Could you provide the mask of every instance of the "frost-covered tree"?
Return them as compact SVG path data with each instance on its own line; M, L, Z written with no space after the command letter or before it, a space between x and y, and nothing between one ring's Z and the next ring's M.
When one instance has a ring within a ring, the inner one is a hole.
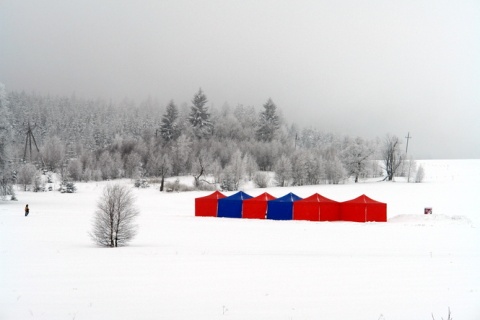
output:
M236 150L232 156L230 161L224 171L222 186L222 189L230 191L237 190L239 189L241 179L245 176L246 170L246 157L242 158L242 154L241 154L240 150Z
M307 184L306 183L308 171L307 173L307 152L302 150L294 153L295 154L291 157L292 161L292 181L293 185L299 186Z
M7 151L7 147L11 140L11 126L9 122L9 113L7 107L7 98L6 94L5 87L1 82L0 85L0 170L4 168L8 161Z
M164 140L168 142L169 141L177 139L180 134L177 122L178 118L178 109L172 99L167 106L165 114L162 117L160 129L160 133Z
M270 180L269 174L266 172L258 172L254 175L253 180L255 184L258 188L266 188L269 186Z
M58 168L61 168L65 157L65 149L64 145L58 136L52 136L46 141L43 150L43 160L47 168L51 171L53 171Z
M190 158L190 154L192 150L192 143L187 136L182 134L173 144L169 153L171 157L172 163L172 175L176 176L187 172L187 168L189 165Z
M34 175L33 182L33 190L34 192L45 191L45 182L42 178L42 173L38 170L37 170Z
M354 177L355 184L357 183L360 177L366 175L368 167L369 161L374 153L374 148L366 142L363 138L358 137L354 139L347 138L345 142L346 145L343 150L341 154L342 160L346 169L348 174Z
M126 156L125 163L125 176L128 178L139 178L141 174L141 158L139 154L135 152L133 152Z
M286 155L282 155L275 164L274 168L275 176L275 180L278 186L283 187L288 186L289 182L292 177L292 164L290 160Z
M278 141L274 139L271 143L260 141L253 141L249 147L252 154L255 158L260 170L265 171L271 171L274 165L277 160L285 150L285 146Z
M232 167L226 167L223 171L221 175L221 182L220 186L221 190L226 191L234 191L238 190L238 184L235 178L235 175L232 169Z
M334 156L329 158L325 160L325 176L329 184L338 184L345 179L347 173L342 163L338 157Z
M34 180L35 175L37 171L35 165L29 163L21 165L18 169L17 174L17 184L24 186L23 187L24 191L27 191L28 187L32 185Z
M407 177L407 182L413 182L416 175L417 169L417 164L413 157L409 157L409 159L403 161L403 169L404 171L402 175L406 177Z
M416 183L420 183L423 182L425 175L425 171L423 165L419 165L419 166L416 173L415 181Z
M206 96L200 87L198 92L193 97L191 109L189 115L189 121L193 128L194 133L197 138L203 138L208 136L213 133L213 125L210 119L210 114L206 105L207 101L208 101Z
M194 184L197 189L199 187L201 182L206 182L206 180L201 178L204 177L208 173L210 166L210 164L214 161L212 161L210 153L205 149L201 149L195 156L193 160L192 167L192 174L194 178Z
M139 215L139 211L135 206L135 199L130 190L126 186L118 184L108 185L103 189L103 194L98 203L93 222L93 229L90 235L93 240L98 246L111 247L125 246L128 242L132 240L137 233L137 225L134 224L135 218Z
M11 189L12 177L10 166L10 146L12 139L12 133L10 121L10 115L9 111L7 107L8 102L5 87L1 82L0 85L0 196L4 196L10 193Z
M161 179L159 191L164 191L165 182L165 178L171 174L172 170L172 162L168 153L162 153L158 150L157 152L148 163L149 169L155 176L159 176Z
M312 185L319 184L323 177L324 173L322 161L321 157L314 155L311 150L298 150L291 156L292 162L292 180L293 185Z
M255 139L255 136L258 118L255 108L252 106L247 106L239 105L233 109L233 113L234 117L241 127L241 132L237 132L238 137L243 140Z
M386 135L388 136L384 139L384 144L382 150L382 158L384 166L384 169L387 175L385 179L392 181L398 169L402 163L402 153L400 149L401 142L397 136Z
M319 156L314 155L313 153L309 153L307 156L306 161L306 184L311 185L315 185L321 183L322 180L324 180L324 176L325 174L324 169L324 165L321 157Z
M252 180L255 174L258 170L258 166L254 158L250 153L246 153L244 156L245 169L248 179Z
M269 142L273 140L277 131L280 127L280 123L278 115L277 116L276 106L270 97L267 102L263 106L264 110L260 114L260 116L258 124L258 128L256 132L256 136L258 140L263 141Z
M80 181L82 177L82 165L81 161L77 159L72 159L74 160L69 161L67 168L68 174L70 178L74 181Z
M114 161L112 157L108 151L103 151L99 158L98 163L98 167L101 172L101 175L103 180L107 180L115 178L116 174L115 173L115 165Z

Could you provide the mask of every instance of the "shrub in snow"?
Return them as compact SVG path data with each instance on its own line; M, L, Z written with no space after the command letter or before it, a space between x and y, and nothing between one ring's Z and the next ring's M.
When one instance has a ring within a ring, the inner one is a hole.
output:
M420 165L417 170L415 181L416 182L418 183L423 182L425 174L425 173L424 169L422 165Z
M104 188L102 196L97 205L97 210L95 213L93 224L93 231L89 234L93 240L97 245L107 247L114 247L123 246L133 239L137 232L137 227L134 223L135 218L138 216L139 212L134 204L134 197L129 189L123 185L116 184L112 185L108 185Z
M59 191L62 193L72 193L76 192L76 187L74 183L70 181L62 181L61 185L60 186Z
M211 184L200 182L198 187L197 188L197 189L191 186L184 184L180 183L179 179L177 179L173 182L166 182L165 185L165 190L168 192L182 192L198 190L202 190L206 191L215 190L215 186Z
M205 191L214 191L216 190L216 186L217 185L208 183L204 182L201 182L197 188L198 190ZM180 190L183 191L190 191L193 189L187 186L183 186L187 189L185 190Z
M165 184L165 188L167 192L176 192L180 191L180 182L178 178L172 183L173 182L166 182Z
M136 179L134 185L137 188L146 188L150 187L150 186L147 180L145 179Z
M253 180L253 181L258 188L267 188L270 180L268 173L262 172L257 172L254 177Z

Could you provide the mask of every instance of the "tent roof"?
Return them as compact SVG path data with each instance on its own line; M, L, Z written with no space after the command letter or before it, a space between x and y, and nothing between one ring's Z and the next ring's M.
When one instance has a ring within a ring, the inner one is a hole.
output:
M265 192L253 198L251 198L244 201L248 201L251 202L256 201L263 202L276 199L277 198L273 196L266 192Z
M270 201L279 202L292 202L303 199L292 193L288 193L288 194L282 197L281 197Z
M244 200L252 198L253 197L247 194L242 191L239 192L223 199L224 200Z
M338 202L325 197L317 193L298 201L301 202L321 202L326 203L324 202L333 203L338 203Z
M218 191L216 191L211 194L206 196L197 198L198 199L218 199L225 198L226 196L220 192Z
M384 204L384 203L374 200L368 197L364 194L354 199L343 202L344 203L361 203L378 204Z

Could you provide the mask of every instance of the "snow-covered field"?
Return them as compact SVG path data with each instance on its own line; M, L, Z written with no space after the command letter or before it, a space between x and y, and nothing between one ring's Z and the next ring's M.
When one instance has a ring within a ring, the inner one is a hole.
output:
M254 196L266 191L277 197L292 191L303 198L317 192L336 201L348 200L363 194L388 204L388 223L279 221L204 218L194 217L194 198L206 195L210 192L159 193L155 186L134 191L141 214L138 219L139 233L130 246L121 248L99 248L94 245L88 235L96 205L105 183L79 183L76 194L18 192L18 201L0 201L0 319L327 319L392 320L446 318L450 307L453 319L480 319L480 209L477 201L480 194L480 160L422 161L426 172L425 182L420 184L397 182L366 182L355 184L243 190ZM31 206L30 216L24 217L23 206L27 203ZM433 207L433 215L423 215L424 207Z

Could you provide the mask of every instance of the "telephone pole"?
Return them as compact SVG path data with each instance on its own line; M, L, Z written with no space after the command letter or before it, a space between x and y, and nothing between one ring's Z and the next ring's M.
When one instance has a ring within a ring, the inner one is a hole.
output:
M408 131L407 137L404 137L407 139L406 148L406 156L408 153L408 149L409 139L410 139L412 138L409 133Z
M406 148L406 152L405 157L407 158L408 151L408 147L409 139L411 139L412 138L409 133L409 131L407 135L405 138L407 139ZM410 177L411 171L412 161L409 161L408 164L409 168L408 169L408 173L407 182L410 182Z

